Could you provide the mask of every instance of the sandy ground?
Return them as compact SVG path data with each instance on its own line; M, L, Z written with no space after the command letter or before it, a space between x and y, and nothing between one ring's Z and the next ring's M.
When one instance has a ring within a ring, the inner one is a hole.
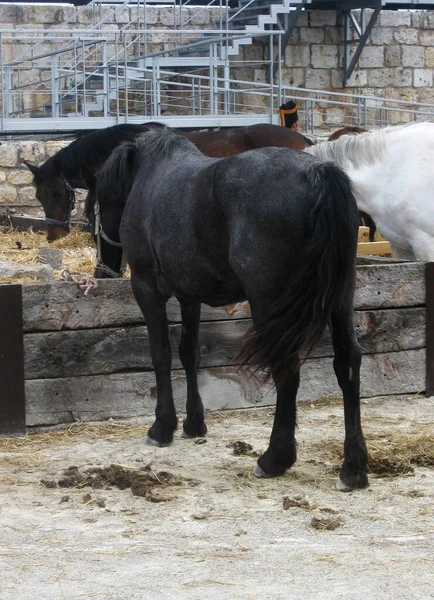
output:
M347 494L336 491L334 465L338 463L334 442L343 440L342 408L337 404L299 406L298 461L291 471L278 480L258 480L251 476L256 459L249 455L234 456L233 444L239 440L251 444L255 453L266 448L272 420L271 409L208 414L209 435L205 444L178 438L170 448L154 448L143 443L150 419L138 423L78 424L67 430L32 433L24 440L0 440L0 600L61 600L65 599L138 600L178 599L207 600L353 599L388 600L434 598L434 467L415 467L414 473L393 477L370 476L370 488ZM386 400L363 404L364 425L370 447L386 447L396 439L412 439L422 433L434 440L434 399L419 398ZM115 463L135 472L148 466L158 478L164 470L179 478L176 485L157 485L148 498L133 495L131 489L53 488L43 486L40 480L59 481L64 469L74 465L80 468L105 467ZM332 520L333 531L315 528L315 518Z

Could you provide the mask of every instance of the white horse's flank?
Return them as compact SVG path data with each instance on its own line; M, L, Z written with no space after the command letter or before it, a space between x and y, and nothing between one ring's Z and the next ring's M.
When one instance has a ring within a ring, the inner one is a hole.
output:
M344 136L333 142L326 142L306 149L307 152L316 156L322 160L331 160L337 162L346 172L353 182L355 195L359 209L369 214L374 220L381 235L390 242L394 254L397 258L426 261L434 261L434 123L421 122L402 126L389 127L375 132Z

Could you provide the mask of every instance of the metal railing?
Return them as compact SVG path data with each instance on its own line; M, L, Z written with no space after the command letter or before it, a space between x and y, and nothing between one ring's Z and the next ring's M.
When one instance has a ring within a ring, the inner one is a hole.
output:
M369 129L416 120L434 120L434 104L420 103L376 97L281 86L280 65L275 84L271 77L276 47L280 49L281 32L265 31L249 33L249 37L260 37L263 44L268 44L268 61L241 61L228 56L227 45L244 39L244 34L227 30L222 40L220 30L207 30L208 37L179 47L177 30L144 30L130 31L85 29L73 31L56 30L44 31L45 51L30 57L5 61L9 49L29 40L34 32L34 39L40 39L40 30L20 34L15 31L0 31L1 105L0 132L51 131L93 129L123 122L159 120L173 126L196 127L226 126L258 122L279 122L278 106L289 98L297 99L302 127L307 133L316 134L347 125L358 125ZM147 54L140 53L136 40L147 38ZM184 29L183 35L196 39L198 31ZM263 82L253 82L253 72L262 74ZM195 64L191 62L191 54L196 55ZM252 78L244 77L250 68ZM182 52L190 53L186 60Z

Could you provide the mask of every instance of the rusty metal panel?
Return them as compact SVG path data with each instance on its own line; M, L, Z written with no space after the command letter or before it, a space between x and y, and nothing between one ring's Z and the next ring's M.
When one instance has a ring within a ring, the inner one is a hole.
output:
M25 406L24 373L23 330L22 311L22 285L0 285L0 437L13 437L25 435Z
M426 396L429 397L434 395L434 262L430 262L426 264L425 276L426 284Z

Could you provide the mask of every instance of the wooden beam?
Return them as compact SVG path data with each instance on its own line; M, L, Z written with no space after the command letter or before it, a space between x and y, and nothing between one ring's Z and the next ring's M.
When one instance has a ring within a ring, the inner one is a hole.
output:
M11 437L24 436L26 427L25 416L24 371L23 333L22 318L22 289L20 285L0 285L0 437Z
M426 393L427 397L434 396L434 262L428 262L426 266L425 274L426 278Z
M378 241L376 242L366 242L358 243L357 250L357 254L360 255L392 256L392 252L389 241Z
M134 372L84 377L30 380L26 382L27 414L28 425L54 424L59 422L83 420L83 421L150 415L154 414L156 386L154 374L150 372ZM404 351L364 356L362 361L361 382L361 396L368 397L383 395L412 394L423 392L425 388L425 349ZM234 366L200 369L199 374L200 391L206 408L216 410L264 406L272 406L276 402L272 385L260 385L255 378ZM302 367L298 400L313 401L328 398L342 397L333 369L333 358L310 358ZM172 380L176 407L178 411L185 412L186 386L184 371L173 371Z
M145 325L43 333L24 334L25 379L58 378L105 374L136 370L152 370L148 331ZM354 315L355 330L364 354L392 352L425 347L425 309L421 307L386 310L356 311ZM251 325L251 320L245 319L228 321L202 322L199 331L199 346L201 350L201 367L206 368L234 365L234 358L241 348L244 335ZM170 336L172 347L173 369L182 369L178 349L182 325L170 325ZM311 357L333 357L333 349L329 332L327 330Z
M23 308L24 328L25 332L40 331L51 331L137 325L145 322L132 293L130 280L123 280L98 280L98 287L87 296L73 283L61 282L23 284ZM424 263L402 262L403 263L364 265L357 268L357 285L354 305L355 309L415 306L425 305ZM239 303L231 306L214 308L202 304L201 321L207 321L240 319L251 318L248 303ZM168 304L168 318L172 323L180 322L180 309L176 300L171 299Z

